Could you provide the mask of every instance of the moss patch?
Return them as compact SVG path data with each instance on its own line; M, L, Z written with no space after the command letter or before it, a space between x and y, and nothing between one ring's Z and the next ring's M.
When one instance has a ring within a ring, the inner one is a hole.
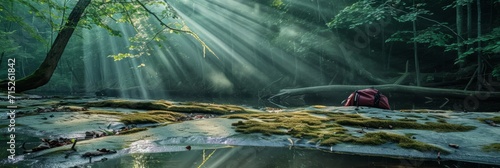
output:
M485 120L490 120L496 123L500 123L500 116L494 116L496 117L488 118L479 118L477 119L483 122L487 121Z
M293 137L310 139L311 143L318 143L323 146L327 146L342 143L352 143L372 145L378 145L390 142L397 143L400 147L415 149L421 151L440 151L447 154L447 151L438 147L414 140L409 136L387 133L383 132L367 133L363 136L359 138L351 134L342 126L342 122L360 122L356 124L362 125L366 124L371 125L375 125L399 123L400 125L409 124L417 124L413 121L398 121L392 120L370 119L354 114L335 113L322 111L300 111L296 112L276 113L252 114L238 114L223 116L224 118L237 119L242 119L245 121L239 121L232 124L237 132L248 133L262 133L265 135L289 135ZM323 115L328 117L315 117L319 114ZM420 127L427 127L423 124L419 124ZM431 124L428 127L435 126Z
M204 103L189 102L185 103L175 103L162 100L154 101L143 101L121 100L104 100L106 101L91 102L87 103L86 106L97 107L105 107L128 108L132 109L153 110L164 110L176 112L187 113L201 113L218 114L241 113L247 113L262 112L257 110L256 110L234 105L227 105Z
M125 131L121 131L120 134L121 135L129 134L138 132L147 130L147 128L133 128Z
M446 110L438 110L422 109L403 109L399 110L400 112L411 113L445 113L450 112L452 111Z
M282 135L289 135L298 138L308 138L316 142L316 141L330 139L330 141L341 141L341 135L350 136L346 134L347 130L339 125L330 121L330 119L324 118L316 117L306 112L288 112L286 113L276 113L254 114L238 114L223 116L225 118L240 119L244 119L247 121L241 121L232 124L238 132L249 133L262 133L265 135L277 134Z
M439 151L444 153L448 153L448 151L438 147L421 142L412 139L406 136L402 135L395 134L383 132L376 132L374 133L368 133L363 137L354 140L354 142L360 144L375 145L379 145L384 144L390 142L397 143L400 147L405 148L414 149L425 152L426 151Z
M186 117L186 115L185 114L168 111L162 110L153 110L145 112L127 113L129 114L123 113L110 111L98 110L91 110L87 111L83 111L80 113L87 114L94 114L109 115L118 116L120 117L120 121L124 123L125 124L137 124L158 123L169 123L178 121L179 118Z
M178 121L178 119L186 116L183 114L167 111L161 111L155 110L157 111L151 111L140 113L134 113L123 115L122 116L120 120L122 122L125 124L136 124L155 123L163 123L174 122Z
M157 101L142 101L122 100L105 100L103 101L89 102L85 105L87 106L94 107L105 107L126 108L135 109L152 110L167 110L168 106L173 104L171 102L159 100Z
M437 120L437 122L442 123L447 123L447 121L441 118Z
M80 113L87 114L92 114L99 115L97 114L108 115L113 115L120 116L125 114L123 113L110 111L100 110L91 110L87 111L83 111Z
M323 105L322 105L313 105L312 107L319 109L322 109L327 107Z
M410 122L415 122L418 120L414 119L404 118L402 119L397 119L397 121Z
M428 122L424 124L408 121L389 120L379 119L368 119L364 118L358 119L348 119L342 118L344 119L339 119L335 120L338 124L342 125L353 126L357 126L375 128L389 128L391 125L393 129L412 129L431 130L443 132L454 132L469 131L477 128L473 126L467 126L455 124L445 123L438 123Z
M483 146L482 149L483 151L488 152L500 152L500 143L491 143L493 144Z

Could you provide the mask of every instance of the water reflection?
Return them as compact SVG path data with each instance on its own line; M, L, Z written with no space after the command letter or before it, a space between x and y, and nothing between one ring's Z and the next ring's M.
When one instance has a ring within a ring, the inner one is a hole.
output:
M313 149L295 148L290 149L281 147L263 147L241 146L237 146L232 148L206 149L202 149L187 151L159 153L138 153L126 155L119 158L112 159L102 162L92 164L91 167L101 168L118 167L132 167L136 168L145 167L234 167L242 168L252 167L291 167L295 168L310 167L352 167L356 168L389 167L421 167L425 168L442 167L486 167L490 168L495 166L476 163L461 162L453 161L442 161L439 163L433 160L416 160L400 158L390 158L374 156L365 156L333 153Z

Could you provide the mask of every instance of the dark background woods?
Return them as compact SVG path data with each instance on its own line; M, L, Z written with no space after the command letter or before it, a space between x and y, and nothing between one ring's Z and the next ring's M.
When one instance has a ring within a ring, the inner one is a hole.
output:
M268 97L281 89L325 85L371 85L388 84L417 85L430 87L488 91L483 81L493 83L498 80L500 25L499 2L494 0L476 1L373 1L339 1L319 0L311 1L291 0L211 1L193 2L168 1L170 8L164 8L159 4L146 4L151 11L168 16L162 22L181 28L184 22L216 55L205 50L198 40L189 34L169 30L137 3L114 1L98 1L94 0L86 9L48 84L30 92L37 93L76 94L92 94L96 92L106 95L139 98L202 97L219 97L255 100ZM20 79L34 72L45 58L57 35L61 30L76 2L63 0L42 2L25 0L17 1L5 0L0 7L1 41L1 74L7 76L6 58L16 58L16 77ZM143 14L127 16L125 12ZM116 62L113 58L123 59Z

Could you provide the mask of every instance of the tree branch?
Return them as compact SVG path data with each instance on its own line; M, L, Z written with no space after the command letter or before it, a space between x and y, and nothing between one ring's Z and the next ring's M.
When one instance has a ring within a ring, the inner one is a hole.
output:
M218 59L219 59L218 57L204 41L195 33L189 30L183 30L174 28L170 26L169 26L165 23L154 13L147 8L143 3L138 0L135 1L144 8L148 13L152 15L159 21L161 25L166 27L171 30L178 32L186 33L192 36L202 45L203 49L203 56L207 55L206 54L206 50L207 50L211 53Z
M418 15L416 17L429 21L436 23L441 26L444 27L449 30L455 35L463 40L465 40L464 38L457 33L451 28L450 27L443 24L442 23L432 19ZM396 8L386 4L386 6L394 10L408 14L409 13L411 12L407 12L403 10L399 9Z
M190 34L194 32L178 29L174 28L170 26L165 23L154 13L147 8L143 3L138 0L136 0L137 3L143 7L143 9L145 9L148 13L152 15L159 21L161 25L166 27L171 30L181 32L188 33Z

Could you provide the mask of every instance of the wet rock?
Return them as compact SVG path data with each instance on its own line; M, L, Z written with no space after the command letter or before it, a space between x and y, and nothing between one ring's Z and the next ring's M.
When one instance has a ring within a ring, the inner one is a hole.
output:
M119 130L124 128L128 126L123 123L119 122L111 122L109 123L108 124L106 128L108 129L115 130Z
M85 153L81 156L85 158L86 157L100 156L105 155L117 153L117 151L115 150L111 150L104 148L100 149L95 150L97 151L87 152Z
M500 126L493 121L491 120L485 120L484 122L488 124L489 125L496 127L498 127Z
M457 144L452 144L451 142L448 146L453 148L458 149L459 147L459 145Z

